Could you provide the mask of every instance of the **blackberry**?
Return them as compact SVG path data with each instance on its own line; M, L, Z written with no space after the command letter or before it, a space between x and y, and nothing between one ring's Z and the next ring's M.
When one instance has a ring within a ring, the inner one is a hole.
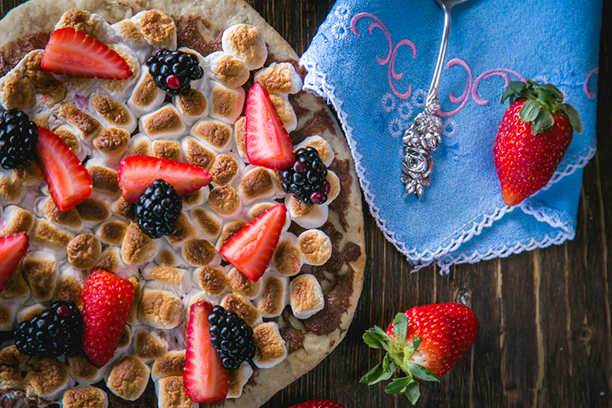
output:
M234 312L227 311L221 306L213 306L212 312L208 318L210 325L211 342L222 361L222 365L227 369L236 369L245 361L249 361L253 359L255 352L255 348L252 328Z
M52 304L50 309L46 309L39 315L33 317L29 320L21 322L14 331L16 341L15 345L22 353L35 356L56 357L80 349L82 345L82 338L83 326L81 313L75 304L62 301L57 301Z
M327 174L327 169L320 158L318 151L314 147L299 148L295 154L296 160L292 166L286 168L281 171L282 186L284 191L303 201L309 205L326 203L331 184L326 180Z
M159 88L172 95L186 94L190 89L190 81L199 79L203 77L204 71L199 65L199 60L195 55L179 51L173 51L162 49L147 59L146 64L149 68L149 72L155 80L156 84Z
M157 179L145 191L140 197L134 208L134 213L137 218L137 222L143 232L152 238L157 238L172 233L176 221L179 217L182 209L182 200L171 185L162 179Z
M28 115L23 112L15 110L3 111L0 117L0 163L1 167L8 170L25 165L35 158L36 154L36 146L38 139L38 130L37 126L34 122L30 121Z

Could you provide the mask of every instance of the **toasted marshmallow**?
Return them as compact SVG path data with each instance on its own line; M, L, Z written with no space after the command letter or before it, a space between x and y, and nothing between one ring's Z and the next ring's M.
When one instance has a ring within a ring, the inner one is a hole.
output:
M276 365L285 359L287 355L287 348L285 342L280 333L277 323L271 322L263 323L253 328L253 334L255 346L255 355L252 362L259 368L270 368Z
M332 254L332 244L330 239L323 231L316 229L312 229L303 232L299 235L298 240L299 249L303 256L306 263L319 266L325 264L330 258Z
M327 221L328 215L328 205L309 205L291 195L286 195L285 204L290 214L291 220L303 228L309 229L313 228L317 228L323 225Z
M62 139L72 151L74 153L77 155L80 153L80 142L78 138L68 126L61 126L53 130L53 134L54 133Z
M74 235L63 231L51 225L43 219L38 221L38 222L30 238L31 242L55 252L58 252L63 254L68 244L74 237Z
M253 373L253 369L249 363L244 362L236 369L229 371L230 377L229 381L230 383L228 392L226 398L239 398L242 394L243 389Z
M235 220L228 221L223 227L219 238L215 246L218 252L221 248L233 235L239 232L242 228L246 227L247 223L246 221L239 219L233 219Z
M130 326L126 324L123 329L121 335L117 348L115 352L115 356L119 354L120 353L122 354L127 351L127 347L131 344L132 339L132 335L131 331Z
M30 320L40 315L47 308L42 304L38 303L30 306L24 307L17 312L16 318L16 322L19 323Z
M221 154L216 156L209 171L212 177L212 183L217 186L228 185L238 179L244 168L244 164L242 161L230 154Z
M150 137L153 139L175 139L181 136L185 133L185 125L182 120L181 116L176 108L171 104L166 104L156 111L145 115L140 118L140 124L139 128Z
M194 281L202 290L206 295L216 296L222 294L228 286L228 280L227 276L221 267L216 267L208 265L209 266L204 266L198 269L194 272Z
M219 257L214 245L210 241L203 239L195 239L187 242L185 244L182 251L183 257L188 263L194 266L205 266L210 264L219 262Z
M33 214L26 210L20 207L12 205L8 205L4 210L4 219L1 223L5 226L0 231L0 236L7 236L24 232L29 235L35 223L35 218Z
M80 306L82 299L82 291L85 281L85 277L83 273L73 268L62 268L57 279L54 294L54 299L74 303Z
M72 376L80 384L91 384L100 380L103 376L103 371L94 366L82 352L77 352L79 353L68 357L68 366Z
M270 99L274 106L276 111L280 118L287 132L291 132L297 128L297 117L289 101L286 97L281 94L270 94Z
M242 203L240 197L234 188L230 186L219 186L211 190L208 199L208 203L213 211L221 217L226 218L232 217L240 213L242 209Z
M207 170L209 170L214 160L216 153L208 148L201 145L195 138L188 136L182 140L181 146L187 163L201 167Z
M175 161L181 161L181 147L179 143L175 141L161 140L154 140L151 147L153 157L167 159Z
M90 102L92 106L98 114L108 125L123 129L130 133L134 131L136 127L136 121L133 115L125 104L103 95L96 93L90 96Z
M181 245L186 242L197 237L197 231L191 223L184 213L181 213L178 218L174 225L172 233L166 236L167 241L172 245L175 246Z
M150 74L147 66L143 65L141 68L141 74L137 83L127 103L128 108L136 115L140 116L144 114L152 112L160 107L164 102L166 94L156 85L154 77Z
M82 220L77 210L73 207L65 211L59 211L54 203L53 199L49 198L45 200L41 200L38 207L47 219L55 224L58 224L68 228L74 231L80 231L83 225Z
M133 211L134 211L134 203L127 202L123 197L119 197L116 201L111 204L111 206L113 213L125 219L125 220L134 221L135 219Z
M164 329L171 329L176 327L182 323L184 314L183 304L180 298L169 290L148 288L149 284L143 291L142 298L138 307L138 320L142 323L155 328Z
M0 106L6 110L14 109L23 111L35 108L36 102L36 90L30 80L25 74L25 70L24 63L20 62L5 75L0 78Z
M228 53L244 61L249 70L261 68L267 59L268 51L263 36L257 27L245 24L236 24L226 29L223 33L221 41L223 50Z
M200 208L196 208L192 210L191 215L195 225L198 227L202 237L214 242L220 233L222 225L222 218L212 211L209 206L203 206Z
M231 311L235 313L247 323L251 326L255 325L262 318L257 308L253 306L250 302L242 297L235 294L228 294L222 300L221 304L227 311Z
M258 202L252 205L245 211L245 215L246 219L250 222L252 221L261 215L266 211L279 203L272 201L264 201L262 202ZM291 223L291 219L288 213L285 218L285 224L283 225L282 232L286 232L289 228Z
M107 388L114 394L122 398L130 401L134 401L140 397L143 393L149 380L150 374L150 368L136 357L130 356L123 356L113 368L106 382Z
M124 157L134 156L138 155L153 156L152 149L152 141L146 134L140 133L131 138L127 149L127 153Z
M172 18L156 10L146 10L135 14L130 20L137 26L147 42L156 49L169 49L174 50L177 46L177 28Z
M294 316L299 319L305 319L313 315L322 310L325 304L325 301L321 286L315 276L310 274L303 274L292 280L290 286L290 303Z
M300 76L296 71L293 65L287 62L283 62L281 63L272 63L267 67L263 68L256 73L254 79L255 82L259 82L270 94L294 94L300 91L302 87L302 81Z
M261 291L261 282L260 280L253 282L250 280L235 268L232 268L227 275L230 287L234 293L243 297L247 299L253 299L257 297Z
M148 264L142 272L143 276L147 279L150 279L169 284L178 288L185 293L190 290L190 283L188 274L183 269L166 266L156 266L153 264Z
M302 255L296 238L294 234L286 232L279 237L279 241L274 251L271 262L274 268L283 276L294 276L299 272L302 266Z
M151 47L146 41L139 28L132 20L125 19L111 25L112 30L117 36L122 37L120 41L128 46L138 54L139 58L144 59L146 54L150 54Z
M195 137L207 147L218 152L227 152L231 146L232 128L225 123L208 119L202 119L194 124L190 131L190 134Z
M81 218L84 222L89 223L96 223L102 222L106 220L110 217L110 207L108 201L104 200L100 200L92 197L89 197L83 201L75 206L75 207Z
M9 331L13 329L15 325L16 321L16 315L20 307L19 303L11 302L5 302L3 301L0 305L0 331Z
M152 377L155 381L159 379L174 376L182 376L184 369L186 357L186 353L184 349L177 351L170 351L164 355L156 359L152 367Z
M340 181L337 175L332 171L328 171L326 179L330 185L330 189L326 203L328 205L336 198L337 198L340 192L341 186Z
M93 267L101 254L101 244L98 238L90 234L81 234L70 241L67 247L68 259L71 265L78 269L84 270Z
M101 123L79 109L73 103L69 103L64 105L60 108L58 113L60 117L64 118L67 122L79 130L81 137L85 140L97 136L102 129Z
M161 378L157 383L156 387L158 398L158 408L196 408L200 405L195 402L187 395L184 383L183 376L173 376Z
M140 76L141 68L137 53L126 46L122 44L117 43L115 44L109 44L109 49L110 49L118 53L126 62L132 74L128 78L121 80L115 80L105 79L99 80L103 90L107 92L112 96L119 99L124 100L128 97L130 90L137 81Z
M272 177L269 171L263 167L253 166L248 166L238 186L238 191L243 201L244 205L249 205L253 200L271 198L274 194L274 187Z
M160 266L173 267L177 266L177 258L174 252L174 251L171 250L167 248L162 248L158 253L158 257L157 255L156 261Z
M235 122L234 127L234 136L235 140L236 150L240 157L243 162L247 163L249 162L246 151L246 117L241 117Z
M111 127L102 130L98 136L93 140L94 147L108 158L108 163L117 163L120 159L127 149L130 141L130 134L127 130Z
M56 358L44 357L40 357L21 355L21 370L27 373L23 380L25 384L25 389L29 396L52 400L56 398L68 387L72 386L75 383L71 380L68 368Z
M16 186L22 185L23 186L31 186L36 185L43 181L44 177L40 164L36 161L31 161L24 166L16 168L12 170L12 183Z
M32 299L37 302L49 301L52 298L55 286L57 275L57 267L55 257L47 253L41 252L28 252L24 257L22 261L22 270L24 278L30 287L32 292Z
M193 208L193 207L200 206L206 202L207 202L210 190L209 186L205 186L201 188L192 192L180 195L183 203L183 211L187 211ZM191 217L187 217L191 220L192 221Z
M82 31L89 36L93 37L101 41L109 41L108 37L111 32L109 25L100 15L91 13L87 11L75 9L70 9L63 14L59 21L55 24L55 29L68 28L72 28L78 31Z
M210 53L206 58L206 63L209 68L207 74L213 79L230 88L235 88L243 86L248 79L250 74L249 69L243 60L225 52L221 51Z
M135 356L146 362L151 361L166 355L168 347L168 343L164 338L143 329L136 329L134 336L134 344Z
M208 115L209 109L209 104L205 95L199 90L192 88L184 95L173 96L173 103L178 109L185 124L189 126L193 124L198 118Z
M120 190L119 189L117 172L109 169L103 166L88 162L86 167L90 176L91 176L93 185L93 191L110 196L114 196L118 194Z
M127 280L134 285L134 295L132 307L130 312L128 316L127 324L134 326L140 323L138 319L138 308L140 304L142 297L142 287L140 275L132 275L127 277Z
M137 265L151 260L157 251L157 245L155 240L144 234L140 228L136 223L132 222L127 228L121 249L122 260L128 265Z
M13 181L10 177L2 176L0 173L0 199L9 204L15 204L19 203L22 197L22 188L20 183Z
M0 349L0 360L2 363L0 366L0 376L3 389L12 389L23 390L25 386L21 375L22 371L20 367L20 362L21 356L16 346L13 345Z
M110 247L105 250L101 255L94 267L96 269L102 269L109 272L116 273L122 265L120 250L115 247Z
M65 408L108 408L108 399L105 392L100 389L95 387L90 388L80 388L68 390L64 393L62 400L62 407Z
M294 150L296 151L301 148L312 147L316 149L318 153L321 160L325 166L330 166L335 156L335 154L330 144L324 139L318 135L314 135L306 138L300 143L294 146Z
M239 118L244 106L245 98L245 92L243 88L230 88L220 83L214 81L210 81L212 86L210 99L211 105L209 114L210 118L218 120L230 124L232 124Z
M8 282L5 284L4 288L0 294L0 300L3 301L7 300L16 303L22 303L30 297L31 291L29 286L23 275L22 266L18 265L17 269L13 272Z

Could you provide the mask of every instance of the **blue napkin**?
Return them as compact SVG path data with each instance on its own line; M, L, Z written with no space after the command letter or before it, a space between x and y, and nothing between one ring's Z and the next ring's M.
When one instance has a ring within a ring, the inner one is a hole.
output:
M449 44L439 92L442 115L442 145L432 155L435 162L430 184L419 201L414 194L402 199L404 188L401 179L402 135L423 107L435 66L443 29L443 12L433 0L338 0L300 61L308 70L304 87L330 101L338 113L352 152L365 197L378 224L388 239L418 268L436 263L446 272L451 264L480 261L564 242L574 238L583 168L596 151L596 97L602 0L472 0L453 8ZM492 149L499 123L507 106L500 103L500 97L509 80L529 79L555 84L580 114L584 127L582 135L575 133L573 141L554 177L544 189L517 206L509 207L504 204L494 165Z

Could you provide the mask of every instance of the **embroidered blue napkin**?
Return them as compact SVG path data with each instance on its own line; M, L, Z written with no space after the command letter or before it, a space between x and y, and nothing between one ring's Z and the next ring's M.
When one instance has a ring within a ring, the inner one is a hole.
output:
M435 65L443 28L443 13L434 0L338 0L300 61L308 70L305 87L330 101L338 113L354 157L362 188L373 215L389 240L418 268L436 263L446 272L451 264L480 261L562 242L574 238L583 167L595 153L596 96L602 0L472 0L453 8L449 45L439 93L442 115L442 146L432 153L435 162L430 184L419 201L413 194L404 199L401 175L402 135L423 108ZM494 165L492 149L499 123L506 108L498 101L508 80L529 79L556 85L580 114L584 127L583 135L576 134L561 164L550 183L542 190L516 207L509 208L503 202Z

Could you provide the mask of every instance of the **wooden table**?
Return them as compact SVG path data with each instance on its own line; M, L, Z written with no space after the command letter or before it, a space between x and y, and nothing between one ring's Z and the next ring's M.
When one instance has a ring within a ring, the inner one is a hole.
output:
M465 300L480 319L481 332L473 348L438 384L424 385L418 407L608 407L612 406L612 360L609 275L612 270L612 208L612 81L608 48L612 43L612 34L602 35L600 70L598 80L598 153L585 168L578 218L577 238L566 244L476 264L451 267L450 274L442 276L438 267L430 267L413 274L404 258L384 237L371 216L364 200L367 261L362 296L352 324L345 339L332 354L313 370L273 397L264 407L281 408L306 400L324 398L335 400L351 408L409 407L407 399L385 394L383 385L369 387L359 383L359 378L379 361L380 352L368 348L361 340L362 333L372 325L386 326L396 313L417 305ZM305 51L334 0L246 0L286 38L300 55ZM0 0L2 17L10 8L23 2L19 0ZM612 19L612 1L604 5L604 22Z

